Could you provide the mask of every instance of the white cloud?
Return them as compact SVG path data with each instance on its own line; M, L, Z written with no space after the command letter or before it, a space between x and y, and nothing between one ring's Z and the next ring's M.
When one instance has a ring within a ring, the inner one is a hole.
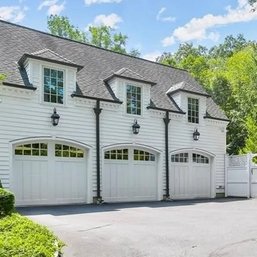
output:
M170 36L165 38L162 40L162 45L165 47L175 44L175 40L174 36Z
M13 6L4 6L0 7L0 19L1 19L12 22L17 23L21 22L24 19L26 10L28 9L27 7Z
M257 20L257 12L252 12L251 9L252 7L249 5L247 0L238 0L238 6L232 10L231 6L226 7L226 14L222 15L218 15L208 14L200 18L195 18L191 19L188 23L181 27L176 28L172 33L172 35L162 40L163 46L168 46L174 44L175 41L183 42L193 40L201 40L208 39L213 41L217 41L219 37L219 33L210 30L218 27L219 26L223 26L236 23L244 22L248 22L252 20Z
M114 13L113 13L109 15L104 15L102 14L95 17L93 23L89 24L86 29L87 31L90 25L91 26L99 26L103 25L106 26L110 26L112 28L116 29L118 27L118 23L122 22L123 21L121 17Z
M47 13L49 14L47 15L58 15L64 10L65 6L65 2L63 2L59 4L59 0L45 0L39 5L38 10L40 10L45 7L49 8L48 9Z
M85 0L85 4L88 5L96 4L107 3L119 3L123 0Z
M162 7L157 14L156 19L158 21L168 22L172 22L176 20L176 18L171 16L163 16L163 14L166 10L167 9L166 7Z
M153 51L155 52L151 52L143 55L142 58L152 61L156 61L156 58L162 55L163 54L159 51Z

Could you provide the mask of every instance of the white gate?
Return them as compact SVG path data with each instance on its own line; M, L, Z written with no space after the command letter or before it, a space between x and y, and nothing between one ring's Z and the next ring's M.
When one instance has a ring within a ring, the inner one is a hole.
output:
M253 161L253 157L257 156L257 154L244 154L246 155L241 155L227 156L226 161L226 187L225 194L226 196L245 197L257 197L257 165Z

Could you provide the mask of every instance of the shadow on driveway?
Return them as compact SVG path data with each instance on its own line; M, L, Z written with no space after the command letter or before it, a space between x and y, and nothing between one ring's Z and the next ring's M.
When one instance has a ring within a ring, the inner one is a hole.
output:
M206 203L222 203L240 201L247 201L247 198L220 198L216 199L212 199L190 200L183 200L161 201L150 202L116 203L104 203L100 205L88 204L69 205L49 206L24 207L18 207L16 208L18 212L24 215L36 215L49 214L55 216L67 215L89 213L110 212L114 212L122 210L120 209L139 208L157 208L170 207L185 206L201 204Z

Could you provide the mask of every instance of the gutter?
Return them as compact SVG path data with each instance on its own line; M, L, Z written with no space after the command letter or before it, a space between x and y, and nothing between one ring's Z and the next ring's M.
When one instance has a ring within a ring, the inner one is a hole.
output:
M94 110L96 117L96 159L97 177L97 197L94 202L98 204L102 203L101 191L100 184L100 114L102 110L100 107L100 100L97 100L96 102L96 106L94 109Z
M106 102L116 103L118 104L122 104L123 102L119 100L115 100L109 99L100 98L89 96L82 95L80 94L72 93L71 96L72 98L75 97L88 99Z
M100 102L108 102L113 103L122 104L122 102L123 101L100 98L73 93L72 95L71 93L71 97L85 98L87 99L96 100L96 104L95 108L93 108L95 114L96 120L95 122L96 126L96 164L97 184L97 194L96 198L93 199L93 202L97 204L101 204L103 201L101 194L101 185L100 166L100 115L102 111L102 108L100 108Z
M166 195L163 196L164 200L166 200L170 199L169 186L169 137L168 132L170 119L169 116L169 111L166 111L166 115L164 119L163 117L163 120L165 124L165 157L166 175Z
M33 86L26 86L18 84L7 82L3 82L1 83L5 86L8 86L22 89L35 91L36 89L37 91L37 88Z
M150 109L164 111L170 113L168 112L182 114L186 114L186 113L182 111L178 111L162 108L152 106L148 106L147 109Z

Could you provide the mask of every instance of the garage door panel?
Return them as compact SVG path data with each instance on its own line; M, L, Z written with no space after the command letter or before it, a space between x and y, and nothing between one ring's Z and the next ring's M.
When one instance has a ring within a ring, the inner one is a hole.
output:
M72 202L81 202L85 201L86 189L86 175L85 164L80 162L66 161L56 161L56 165L55 180L56 181L55 188L56 200L63 203Z
M174 199L178 198L179 199L199 198L210 197L211 190L211 186L210 163L209 158L199 154L191 152L186 153L182 153L171 155L170 175L171 180L170 187L171 195Z
M210 194L210 169L208 165L204 165L200 166L193 166L193 168L192 168L194 176L193 175L194 180L195 190L193 190L197 193L194 195L198 197L202 197L206 196L206 191L207 193L209 192Z
M52 204L75 203L85 202L86 200L87 185L86 164L85 152L81 149L71 146L58 144L59 148L56 149L56 142L42 142L29 144L21 145L14 149L14 180L13 187L17 199L16 204L19 205L35 205Z
M156 186L157 177L156 170L156 166L154 165L149 165L148 161L147 163L139 161L140 162L135 163L132 170L132 176L133 180L132 181L132 187L130 188L134 191L132 191L132 195L135 199L140 200L156 200L157 189Z
M16 175L14 189L15 194L16 198L16 203L18 204L22 202L30 203L32 198L36 202L48 201L48 189L47 191L48 183L48 176L47 172L48 168L48 161L38 161L20 160L15 162L14 169L15 167Z
M103 187L104 193L104 197L106 201L112 200L117 201L124 201L128 199L129 191L130 187L129 182L127 175L129 171L128 163L126 162L119 161L117 162L109 163L105 165L103 177L104 184Z
M177 166L172 169L174 173L174 194L179 197L182 197L188 194L188 189L191 183L190 179L189 168L189 167L184 165L180 166L177 165Z
M157 200L157 182L158 184L157 173L156 158L154 154L141 150L131 148L129 149L116 149L105 152L105 158L103 170L103 194L104 200L108 202L129 201L134 201Z

